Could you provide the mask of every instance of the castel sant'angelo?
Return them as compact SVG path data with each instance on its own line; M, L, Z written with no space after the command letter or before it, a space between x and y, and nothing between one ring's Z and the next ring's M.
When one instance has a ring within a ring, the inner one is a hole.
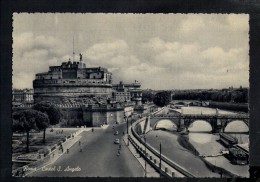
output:
M35 103L42 101L50 101L59 107L63 113L64 119L68 125L81 125L96 126L104 123L117 122L126 115L130 115L135 110L142 108L141 100L142 96L141 85L138 81L134 81L134 83L126 84L122 82L118 84L113 84L112 75L106 68L100 67L95 67L87 68L85 63L82 60L82 55L81 53L79 61L70 61L64 62L59 66L50 66L48 72L41 73L37 73L33 84L34 91L33 98Z
M72 62L70 61L61 63L61 66L50 66L48 72L40 73L36 74L36 78L33 82L34 92L34 101L37 102L43 100L56 100L62 97L77 97L88 96L93 95L103 97L112 97L112 74L105 68L98 67L90 68L86 68L86 64L82 62L82 57L80 57L80 62Z
M36 78L33 82L34 94L34 103L45 100L50 100L54 102L59 102L63 98L75 98L94 97L115 102L136 101L136 104L140 104L142 94L140 88L141 84L135 80L135 83L129 84L124 84L121 82L118 84L112 84L112 73L105 68L101 67L97 67L87 68L85 63L82 62L82 54L80 54L80 58L79 62L73 61L64 62L59 66L50 66L48 72L40 73L36 74Z

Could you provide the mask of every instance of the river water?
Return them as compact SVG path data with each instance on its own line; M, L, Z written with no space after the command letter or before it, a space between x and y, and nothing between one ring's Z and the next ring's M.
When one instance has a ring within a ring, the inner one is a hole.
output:
M203 177L211 177L215 176L219 177L219 174L214 173L206 167L204 163L200 159L196 157L181 146L177 141L177 136L178 135L174 134L177 128L171 121L167 120L162 120L158 123L157 128L164 128L168 130L174 132L161 131L163 130L150 131L147 135L148 140L147 141L151 140L153 146L159 141L155 140L157 138L165 145L165 149L163 153L174 161L176 161L180 165L186 168L190 171L198 176ZM223 145L218 142L219 135L209 133L212 129L209 123L205 121L201 120L197 120L190 126L189 131L189 142L193 145L200 155L210 155L219 154L219 152L223 150L227 150ZM219 156L217 157L206 157L205 159L209 162L216 166L221 167L234 174L245 177L249 177L249 165L234 165L230 163L230 161L223 156ZM185 114L215 114L216 110L211 108L199 107L184 107L179 111ZM235 120L227 125L224 132L248 132L248 126L241 121ZM248 144L249 140L249 134L238 134L232 133L232 135L238 138L238 143L243 144ZM236 114L236 113L228 111L218 110L219 114ZM190 169L189 165L192 166Z

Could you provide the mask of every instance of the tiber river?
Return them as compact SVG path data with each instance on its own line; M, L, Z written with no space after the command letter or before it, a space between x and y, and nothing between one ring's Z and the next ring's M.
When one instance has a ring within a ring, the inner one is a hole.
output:
M206 167L206 166L201 160L186 149L181 146L177 141L177 135L173 132L166 131L160 130L152 130L146 134L147 142L153 146L153 147L158 148L160 141L162 144L162 153L195 175L199 177L220 177L219 173L215 173ZM226 148L218 142L219 136L214 134L206 133L212 130L211 126L205 121L197 120L190 126L189 131L189 141L196 149L200 155L211 155L218 154L220 151ZM206 157L205 159L214 165L221 167L234 174L245 177L249 177L249 165L234 165L230 163L230 161L223 156L219 156L217 157ZM183 114L215 114L217 110L203 107L183 107L182 110ZM229 123L225 129L225 132L248 132L248 128L246 124L241 121L237 120ZM158 123L157 128L164 128L171 131L175 131L176 127L171 121L167 120L162 120ZM248 144L249 140L249 134L231 134L238 138L238 143L243 144ZM233 112L225 111L219 110L219 114L236 114Z

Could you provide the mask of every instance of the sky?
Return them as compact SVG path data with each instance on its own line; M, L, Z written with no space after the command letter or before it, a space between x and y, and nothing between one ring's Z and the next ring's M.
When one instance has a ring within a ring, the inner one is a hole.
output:
M35 74L48 71L49 66L57 66L73 57L73 38L74 42L75 61L79 61L79 53L83 53L83 60L87 67L105 67L112 73L113 83L123 82L131 83L136 80L141 82L143 89L167 90L172 89L218 89L232 87L249 87L249 15L245 14L119 14L87 13L83 14L59 13L13 13L13 88L21 89L26 88L32 88L32 82L35 78Z

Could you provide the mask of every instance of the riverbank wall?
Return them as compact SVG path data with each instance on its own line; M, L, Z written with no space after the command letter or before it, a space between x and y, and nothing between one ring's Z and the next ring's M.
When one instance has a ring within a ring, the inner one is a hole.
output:
M248 104L241 104L233 103L217 102L209 102L209 105L206 107L215 108L226 110L233 111L244 112L248 112Z
M214 165L205 159L201 156L198 155L200 155L198 151L196 149L189 141L189 136L187 135L180 135L179 133L175 133L178 135L178 139L177 140L181 146L185 148L189 151L194 155L198 157L199 158L204 162L208 169L212 170L213 172L221 174L220 175L220 177L240 177L230 172L225 169Z

